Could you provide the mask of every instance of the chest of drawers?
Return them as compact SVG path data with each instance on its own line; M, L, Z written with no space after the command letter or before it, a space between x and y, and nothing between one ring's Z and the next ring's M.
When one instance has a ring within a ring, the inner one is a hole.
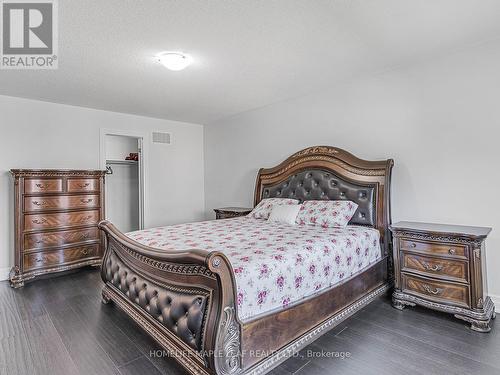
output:
M399 309L403 309L405 305L413 306L417 304L429 308L451 313L457 317L470 323L473 330L484 332L490 331L489 323L490 319L495 317L495 307L488 293L486 273L486 254L484 242L491 229L487 228L404 222L400 222L391 226L394 240L394 254L395 288L393 295L393 306Z
M15 244L14 255L15 265L9 274L12 287L21 287L27 281L43 275L51 274L90 265L99 265L103 254L103 237L97 227L98 222L104 218L104 171L70 170L11 170L14 180L14 195Z

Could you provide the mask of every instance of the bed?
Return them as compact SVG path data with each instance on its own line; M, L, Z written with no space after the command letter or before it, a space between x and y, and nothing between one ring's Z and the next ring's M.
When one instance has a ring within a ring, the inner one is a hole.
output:
M350 200L359 205L347 228L324 228L305 225L295 226L247 217L178 225L123 234L109 222L103 221L99 226L106 233L107 243L101 273L105 285L102 292L103 303L113 302L124 311L191 374L262 374L269 371L386 291L392 280L390 224L390 182L393 159L378 161L362 160L341 149L327 146L316 146L299 151L274 168L260 169L257 176L254 201L256 206L263 198L292 198L300 200Z

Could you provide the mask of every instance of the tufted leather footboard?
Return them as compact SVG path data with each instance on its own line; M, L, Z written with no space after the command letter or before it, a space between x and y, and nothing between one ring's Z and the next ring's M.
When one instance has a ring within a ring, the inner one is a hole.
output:
M236 316L235 305L234 281L228 260L222 253L196 250L184 252L158 250L141 245L130 239L117 230L110 222L102 221L98 227L106 233L107 244L102 266L101 275L105 285L102 293L104 304L113 301L129 315L192 374L229 374L237 372L241 368L240 357L240 342L241 326Z

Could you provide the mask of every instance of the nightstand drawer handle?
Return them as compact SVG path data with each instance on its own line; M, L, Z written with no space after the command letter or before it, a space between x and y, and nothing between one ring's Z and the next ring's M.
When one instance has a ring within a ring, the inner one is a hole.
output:
M448 252L450 253L448 254L455 255L456 254L456 250L454 248L450 248Z
M89 253L88 249L84 249L80 252L85 256L89 254Z
M90 183L78 183L77 186L78 188L82 189L86 188L90 186Z
M425 284L424 283L423 288L427 293L434 295L437 295L442 293L443 289L439 288L432 289L429 285Z
M83 204L87 204L93 202L93 199L80 199L80 202Z
M416 248L417 247L416 243L413 242L409 244L409 247L412 248Z
M433 266L432 266L428 263L425 262L422 264L425 270L429 271L438 272L442 270L444 266L437 264Z

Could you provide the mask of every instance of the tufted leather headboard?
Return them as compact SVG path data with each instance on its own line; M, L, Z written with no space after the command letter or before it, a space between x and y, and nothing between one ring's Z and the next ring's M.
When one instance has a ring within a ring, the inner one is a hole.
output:
M349 224L366 225L379 229L386 253L389 253L390 239L388 228L391 222L390 209L390 185L393 160L373 161L362 160L344 150L328 146L316 146L299 151L274 168L260 169L257 178L255 193L255 205L259 203L261 199L274 197L293 198L301 200L350 200L358 204L358 209Z

